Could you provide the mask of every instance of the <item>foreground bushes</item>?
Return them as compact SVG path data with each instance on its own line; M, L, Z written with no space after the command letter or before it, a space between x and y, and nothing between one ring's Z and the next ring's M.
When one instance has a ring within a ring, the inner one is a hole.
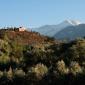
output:
M81 83L84 84L84 82L85 74L83 69L75 60L73 63L73 60L69 67L64 64L66 63L62 60L59 61L55 63L57 64L53 66L48 68L48 67L41 63L37 64L36 65L29 68L28 67L28 72L24 72L22 68L17 68L14 70L10 67L8 71L4 70L5 71L0 71L0 85L8 85L6 84L10 85L8 84L13 85L11 84L16 85L20 84L23 85L41 85L39 84L44 85L42 84L49 85L65 85L63 84L69 85L73 85L77 84L80 85Z

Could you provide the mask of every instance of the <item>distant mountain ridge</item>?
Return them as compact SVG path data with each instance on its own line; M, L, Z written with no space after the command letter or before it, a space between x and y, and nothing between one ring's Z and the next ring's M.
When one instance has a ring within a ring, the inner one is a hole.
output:
M38 28L33 28L32 30L40 33L40 34L48 36L57 38L57 36L61 30L62 31L64 29L69 28L67 27L73 26L74 27L79 25L82 24L80 21L76 20L66 20L61 23L57 25L45 25ZM58 33L58 34L57 35L57 33ZM59 39L59 36L58 37Z
M62 40L65 39L69 40L73 40L77 38L85 37L85 24L80 24L76 26L70 26L65 28L54 35L55 38L58 39Z

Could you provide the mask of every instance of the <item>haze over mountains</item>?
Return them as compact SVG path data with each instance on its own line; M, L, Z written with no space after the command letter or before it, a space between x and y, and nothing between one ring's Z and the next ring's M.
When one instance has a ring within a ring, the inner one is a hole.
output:
M60 40L64 39L73 40L79 37L84 37L85 35L85 24L84 24L77 20L66 20L61 23L57 25L45 25L38 28L34 28L31 30L38 32L43 35L56 38L56 39L60 39Z

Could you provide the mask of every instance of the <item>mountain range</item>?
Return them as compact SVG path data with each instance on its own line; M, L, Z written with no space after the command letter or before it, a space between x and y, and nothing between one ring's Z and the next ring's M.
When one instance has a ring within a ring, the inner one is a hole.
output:
M62 40L64 39L73 40L79 37L84 37L85 35L85 24L84 24L77 20L66 20L57 25L45 25L38 28L34 28L31 30L38 32L43 35L51 37L55 37L53 38Z

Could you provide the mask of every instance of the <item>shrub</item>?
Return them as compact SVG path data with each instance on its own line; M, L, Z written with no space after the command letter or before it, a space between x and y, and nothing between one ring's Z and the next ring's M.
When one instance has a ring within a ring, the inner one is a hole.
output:
M36 77L40 79L46 75L48 71L47 65L46 67L44 64L39 63L39 64L36 65L29 70L30 72L35 74Z
M82 73L82 69L80 65L78 65L80 64L75 61L72 61L70 65L70 72L75 75Z
M11 67L10 67L7 73L7 77L10 79L14 78L13 77L13 71Z
M3 75L3 72L1 70L0 73L0 79Z
M57 66L57 70L58 70L60 74L68 74L69 72L69 70L66 66L64 61L62 59L60 62L59 60L56 64Z
M9 56L0 56L0 63L3 64L7 64L10 60Z
M25 76L25 72L21 69L16 69L14 72L14 76L17 77L24 77Z

